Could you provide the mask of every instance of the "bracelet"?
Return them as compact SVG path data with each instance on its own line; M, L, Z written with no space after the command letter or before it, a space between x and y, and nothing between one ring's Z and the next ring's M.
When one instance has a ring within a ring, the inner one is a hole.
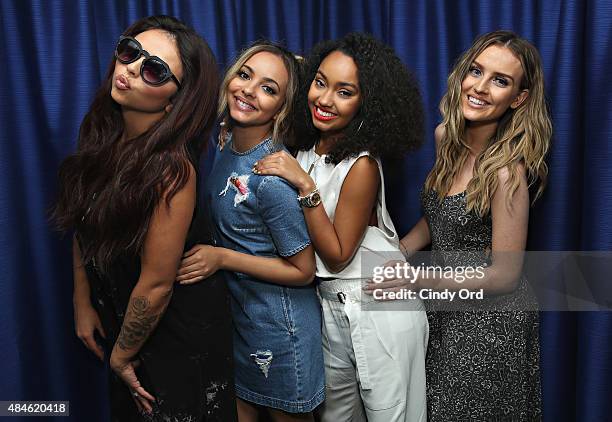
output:
M406 260L408 259L408 251L404 245L402 243L400 239L399 242L399 247L400 251Z

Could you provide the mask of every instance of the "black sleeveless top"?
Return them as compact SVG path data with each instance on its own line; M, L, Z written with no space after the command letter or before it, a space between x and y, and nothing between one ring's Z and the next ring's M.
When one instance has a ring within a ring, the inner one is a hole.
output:
M136 357L142 362L137 374L145 389L157 399L153 419L149 416L147 420L164 420L229 421L236 420L232 358L232 326L228 291L223 273L219 272L202 281L191 285L175 284L170 301L156 328L150 335ZM91 261L85 267L91 290L91 302L99 315L106 334L105 347L107 360L119 334L132 292L139 279L141 267L140 256L125 253L115 259L104 274ZM110 394L112 421L141 420L128 390L119 378L111 374L110 385ZM196 244L214 244L211 223L205 212L206 207L200 206L198 193L193 217L186 239L184 251L191 249ZM77 233L78 242L83 246L86 241ZM192 160L194 168L198 170L198 160Z

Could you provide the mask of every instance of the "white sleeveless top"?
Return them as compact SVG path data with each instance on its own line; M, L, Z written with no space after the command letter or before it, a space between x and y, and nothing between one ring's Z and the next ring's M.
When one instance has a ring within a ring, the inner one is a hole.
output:
M392 221L386 207L384 177L380 160L376 157L381 182L376 205L377 226L368 226L361 242L352 260L341 272L333 273L327 268L321 258L316 253L316 275L323 278L354 279L371 278L373 267L377 265L382 265L390 260L405 260L399 249L399 239ZM360 157L369 156L369 152L362 152L356 157L347 158L336 165L325 162L326 155L316 155L314 147L308 151L299 151L296 157L302 168L307 172L312 168L310 175L319 189L323 205L328 216L333 223L337 204L341 189L345 179L353 165Z

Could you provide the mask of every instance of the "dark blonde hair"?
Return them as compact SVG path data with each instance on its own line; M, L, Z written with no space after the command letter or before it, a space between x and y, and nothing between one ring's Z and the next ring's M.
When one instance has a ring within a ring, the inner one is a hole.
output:
M498 171L506 167L509 171L509 194L505 202L509 206L521 180L517 168L522 162L527 173L529 186L538 183L538 189L534 197L534 201L541 195L546 185L548 170L545 160L550 144L552 133L552 127L545 99L544 78L540 56L536 48L526 40L509 31L497 31L481 35L474 43L458 60L448 78L448 90L441 100L440 107L444 131L437 154L436 161L425 182L426 189L437 191L440 201L448 194L455 176L464 164L468 156L470 149L465 140L466 124L461 105L461 86L474 60L487 48L493 45L503 46L511 51L521 63L523 73L519 89L529 91L525 101L515 109L509 108L500 119L496 131L476 160L473 177L467 187L467 209L476 211L478 215L484 216L490 209L491 199L498 185Z

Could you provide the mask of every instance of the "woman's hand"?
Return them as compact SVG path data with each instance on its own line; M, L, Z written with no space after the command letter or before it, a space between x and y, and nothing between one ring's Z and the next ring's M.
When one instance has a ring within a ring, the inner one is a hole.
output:
M191 284L202 280L214 274L221 268L223 253L223 249L207 245L202 245L198 244L192 248L183 255L177 275L176 281L182 284Z
M110 359L110 367L128 387L138 408L142 413L143 409L148 413L152 413L152 405L155 401L155 398L143 388L138 379L135 370L140 364L140 360L126 360L117 356L114 349Z
M411 290L419 290L418 280L411 277L412 272L408 271L407 264L405 261L397 260L393 260L384 264L384 268L389 272L384 271L382 281L369 280L363 288L364 294L373 295L375 290L380 290L384 292L399 292L404 289ZM408 278L404 276L408 274Z
M96 355L100 360L104 360L104 352L102 347L97 342L94 335L96 329L101 337L105 338L106 337L98 314L92 306L88 303L74 303L74 318L76 335L90 351Z
M260 175L273 175L278 176L284 179L292 185L299 191L300 195L305 195L311 192L315 188L315 184L311 177L305 172L295 158L285 151L280 151L266 156L256 162L253 167L253 173Z

